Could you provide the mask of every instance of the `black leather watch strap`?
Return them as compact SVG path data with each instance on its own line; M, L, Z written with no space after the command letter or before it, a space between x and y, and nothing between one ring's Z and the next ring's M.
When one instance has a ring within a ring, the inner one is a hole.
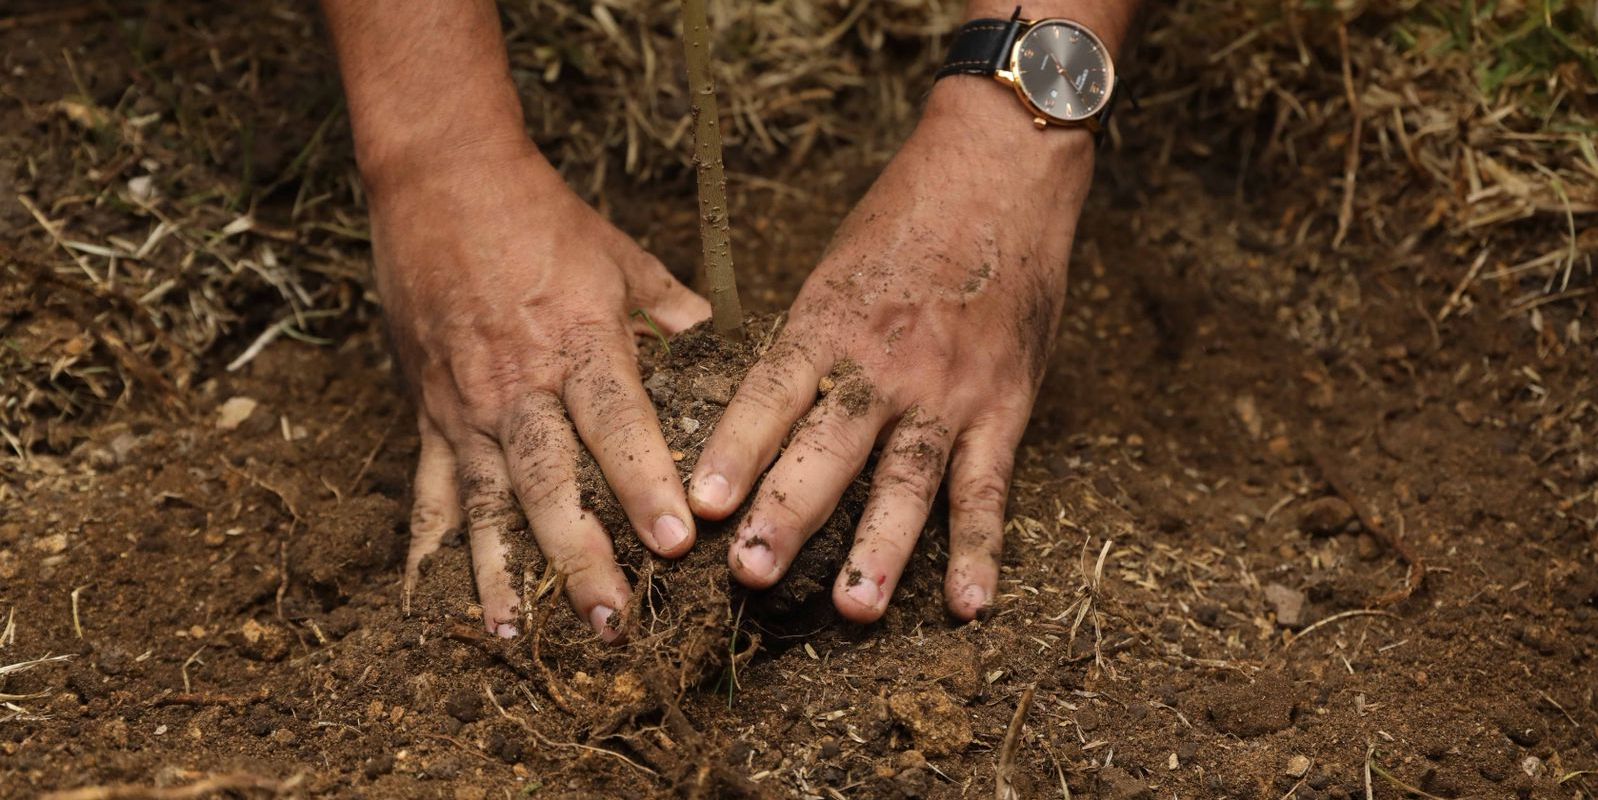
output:
M966 23L956 30L949 52L943 65L935 74L936 79L959 74L967 74L991 76L998 70L1007 67L1011 50L1024 25L1020 20L988 19L974 20Z

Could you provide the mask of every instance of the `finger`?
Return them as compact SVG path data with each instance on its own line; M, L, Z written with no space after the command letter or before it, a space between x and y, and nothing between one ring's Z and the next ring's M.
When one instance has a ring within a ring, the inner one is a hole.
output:
M631 355L608 350L593 357L567 384L565 404L585 445L594 456L642 542L660 556L675 558L685 554L693 543L694 531L682 484L659 426L655 411L642 386Z
M800 343L797 336L787 332L745 376L726 411L712 433L696 465L690 484L689 500L695 514L712 520L724 519L740 506L752 487L756 477L769 466L793 423L815 403L817 384L823 373L820 365L827 356Z
M710 317L710 306L707 300L676 279L658 260L629 241L630 252L621 258L628 286L629 307L644 311L665 336L673 335ZM646 323L644 333L650 332Z
M944 588L946 604L953 615L971 621L991 609L997 583L1009 486L1015 455L1025 424L1025 415L1017 421L980 423L964 432L956 441L949 477L950 523L950 557Z
M438 550L444 540L454 534L460 527L462 519L461 502L457 481L457 467L452 448L425 413L418 414L420 449L414 483L414 496L410 519L410 537L403 584L404 607L408 613L411 595L419 578L419 566L425 558Z
M878 461L869 498L845 569L840 572L833 591L834 604L844 617L860 624L873 622L882 616L924 527L944 472L952 436L947 427L935 419L925 418L913 410L902 418L889 438Z
M567 595L577 613L607 641L615 641L619 635L611 616L625 605L630 593L628 584L614 557L610 538L594 515L582 510L576 476L577 440L559 402L552 394L536 393L522 400L509 418L502 440L514 491L529 522L539 549L559 574L566 576Z
M826 520L851 482L864 466L877 434L885 421L881 402L871 398L861 407L846 405L831 394L811 416L763 482L729 552L729 564L735 577L748 587L763 588L771 586L781 577L805 542Z
M459 450L459 473L460 503L464 507L469 537L474 578L482 608L483 621L488 632L506 638L518 636L519 599L511 578L509 565L511 552L525 534L524 520L516 505L504 459L493 439L478 433L468 433Z

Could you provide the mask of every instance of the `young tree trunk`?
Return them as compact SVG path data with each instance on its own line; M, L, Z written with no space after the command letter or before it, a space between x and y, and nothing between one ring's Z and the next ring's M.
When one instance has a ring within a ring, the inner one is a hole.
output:
M698 180L699 215L703 255L704 282L709 294L714 326L718 333L733 339L741 339L743 317L732 260L718 109L711 72L710 33L705 0L682 0L684 41L694 129L694 159Z

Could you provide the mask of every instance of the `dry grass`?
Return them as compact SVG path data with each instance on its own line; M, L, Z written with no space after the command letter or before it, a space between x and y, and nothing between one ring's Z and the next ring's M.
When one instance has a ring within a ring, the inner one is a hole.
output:
M319 23L303 4L280 2L240 10L219 4L97 4L80 14L2 18L6 54L0 93L18 102L0 130L0 158L17 178L0 203L14 233L0 248L0 431L11 466L61 456L78 444L72 422L130 400L183 415L189 390L285 336L328 344L372 319L361 190L352 170L342 103ZM1593 302L1598 174L1594 127L1598 53L1590 8L1567 0L1459 5L1425 0L1349 3L1184 0L1152 9L1141 45L1128 60L1144 110L1121 115L1115 140L1146 175L1171 162L1203 163L1230 176L1244 200L1270 192L1283 247L1416 264L1416 279L1455 289L1443 317L1467 318L1488 298L1557 347L1592 347L1579 316ZM754 4L711 1L735 215L738 186L782 179L841 146L883 152L914 115L960 3L948 0ZM687 189L690 136L675 0L529 0L503 4L511 52L534 136L581 190L605 206L605 190L640 183Z

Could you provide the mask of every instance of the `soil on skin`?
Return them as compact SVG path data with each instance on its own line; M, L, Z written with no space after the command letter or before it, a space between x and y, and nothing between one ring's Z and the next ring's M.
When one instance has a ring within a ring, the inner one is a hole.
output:
M407 614L399 591L416 434L374 324L326 348L280 339L236 373L206 364L182 418L134 405L54 431L62 446L8 471L0 524L0 667L53 654L71 657L0 678L0 796L105 784L178 787L214 777L242 793L358 797L991 797L1005 734L1023 692L1037 687L1013 758L1015 796L1113 798L1338 798L1406 796L1401 784L1437 797L1591 797L1598 760L1598 575L1592 446L1591 351L1559 347L1482 296L1474 313L1435 322L1453 284L1421 277L1445 252L1393 262L1383 248L1356 246L1312 269L1286 254L1298 226L1267 195L1241 201L1200 162L1148 171L1108 159L1077 240L1065 319L1017 466L998 597L986 620L956 625L940 597L948 534L941 500L884 620L864 628L839 621L827 596L865 492L862 480L808 550L799 573L768 594L731 588L724 563L731 524L702 526L696 550L676 565L647 558L589 464L584 496L611 529L638 590L623 648L599 644L533 558L527 568L528 635L508 644L482 635L466 548L456 541L429 560ZM784 307L872 166L840 162L741 203L733 233L752 307ZM646 349L645 377L684 475L776 318L758 317L741 352L700 331ZM620 221L672 264L694 262L692 184L616 195ZM1429 572L1411 597L1378 609L1372 602L1405 587L1406 564L1364 529L1349 500L1368 506L1423 556ZM35 333L79 318L0 294ZM235 429L220 429L218 408L239 396L258 404ZM41 237L23 243L37 259L52 245Z

